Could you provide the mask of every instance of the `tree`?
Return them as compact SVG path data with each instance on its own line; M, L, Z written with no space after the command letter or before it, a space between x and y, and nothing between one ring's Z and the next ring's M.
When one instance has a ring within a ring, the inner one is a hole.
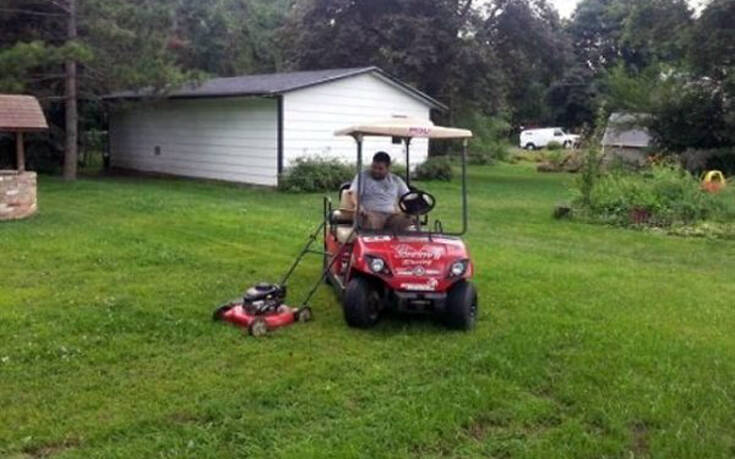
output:
M572 56L568 41L563 33L558 14L545 0L498 0L489 4L486 8L482 31L478 37L489 47L493 49L500 67L504 75L503 81L513 124L542 123L550 121L552 114L546 98L547 91L552 82L561 78Z
M692 14L685 0L583 0L578 6L567 28L579 60L596 72L612 67L622 61L626 65L640 70L654 63L675 61L684 58L687 32L692 23Z
M499 73L492 48L481 44L476 38L480 20L472 0L379 0L368 2L356 2L349 0L310 0L297 4L281 37L288 66L293 69L311 69L335 67L359 67L367 65L376 65L416 86L430 95L447 102L454 108L465 104L481 110L491 111L499 108L500 100L497 81Z
M0 64L6 64L0 82L0 89L15 92L31 92L43 101L52 123L52 137L60 125L64 130L64 177L71 180L76 177L77 153L78 99L93 100L111 90L129 87L151 86L157 88L170 87L197 76L179 67L166 45L170 37L167 21L171 9L164 4L142 4L138 1L110 2L102 0L85 0L78 4L76 0L8 0L7 8L0 8ZM63 120L54 115L54 105L63 100L65 113Z
M693 29L688 51L689 59L693 67L699 74L706 75L721 81L735 78L735 27L733 27L733 18L735 18L735 3L731 0L712 0L703 11Z
M577 127L585 125L593 125L594 123L599 94L599 86L592 71L587 67L580 65L575 65L568 70L563 78L552 83L548 90L548 103L551 108L551 114L554 124L571 127Z

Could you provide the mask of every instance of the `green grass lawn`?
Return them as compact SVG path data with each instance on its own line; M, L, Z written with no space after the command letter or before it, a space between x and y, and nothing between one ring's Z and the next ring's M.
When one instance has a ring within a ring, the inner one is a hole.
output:
M109 178L67 184L53 178L40 179L40 213L31 220L0 224L0 456L125 457L168 456L386 457L503 456L540 457L733 457L735 448L735 242L688 239L551 219L552 206L566 198L569 176L536 174L530 165L500 165L470 171L471 228L467 240L475 262L481 310L476 331L451 332L430 320L389 318L368 332L346 328L334 293L323 287L313 302L316 321L280 330L261 340L243 336L236 328L211 322L212 309L258 280L276 280L320 217L320 197L185 181ZM318 273L322 261L311 258L291 283L291 300L298 300ZM442 202L441 211L457 213L458 183L425 185Z

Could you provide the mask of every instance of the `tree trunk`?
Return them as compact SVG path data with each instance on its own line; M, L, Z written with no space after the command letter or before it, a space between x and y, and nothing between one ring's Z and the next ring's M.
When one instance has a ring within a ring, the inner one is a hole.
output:
M16 133L16 145L17 167L17 172L24 172L25 170L24 142L23 133L21 130Z
M78 128L77 95L77 70L76 63L72 58L65 62L66 71L65 84L66 89L65 98L65 154L63 175L65 180L75 180L77 175L77 170L78 154L77 150ZM71 41L75 40L77 36L77 15L76 0L68 0L69 12L67 39Z

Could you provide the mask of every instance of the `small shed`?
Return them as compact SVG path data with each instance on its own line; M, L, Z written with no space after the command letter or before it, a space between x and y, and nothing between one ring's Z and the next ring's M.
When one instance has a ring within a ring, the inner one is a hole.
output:
M0 170L0 221L24 218L29 216L37 211L36 172L25 172L24 133L46 130L48 126L40 105L35 97L23 95L6 95L0 94L0 131L15 133L16 139L16 154L17 166L16 170Z
M652 144L652 138L644 123L651 115L639 113L628 113L616 112L611 114L608 120L602 141L604 160L608 162L616 160L620 160L625 163L635 165L644 165L647 159L647 150Z
M266 74L214 79L174 90L157 99L150 90L128 91L108 95L104 98L109 104L110 162L112 167L165 174L213 179L270 186L276 186L280 175L296 158L314 156L338 158L348 162L355 162L353 140L333 135L337 129L371 120L402 117L430 120L431 110L446 110L445 105L376 67L365 67ZM382 149L399 161L403 159L403 146L388 139L366 139L365 154ZM418 138L412 145L412 161L421 162L428 156L428 140Z

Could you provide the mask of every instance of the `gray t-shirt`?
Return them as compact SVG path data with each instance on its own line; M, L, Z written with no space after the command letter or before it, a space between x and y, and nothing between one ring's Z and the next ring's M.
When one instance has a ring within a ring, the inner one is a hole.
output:
M366 210L372 212L395 213L397 210L397 201L403 195L409 192L408 187L402 179L393 173L389 173L385 179L381 180L374 180L368 170L362 173L362 184L361 207ZM357 194L357 175L351 185L350 190Z

